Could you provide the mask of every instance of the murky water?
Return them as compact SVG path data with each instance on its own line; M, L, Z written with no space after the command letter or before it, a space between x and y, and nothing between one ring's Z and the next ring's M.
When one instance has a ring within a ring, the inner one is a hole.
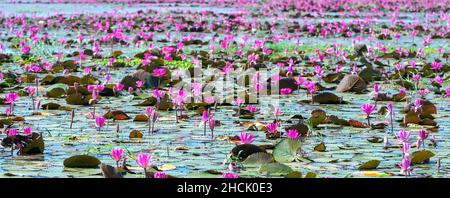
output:
M107 126L100 131L93 129L94 121L87 119L88 113L92 111L92 107L67 105L64 99L46 99L40 92L41 104L52 102L75 108L76 115L73 129L69 129L70 112L55 110L37 110L44 115L32 115L31 100L24 96L15 106L16 114L25 118L25 122L19 123L19 129L23 126L33 126L33 130L43 133L46 146L44 154L29 156L11 156L8 148L0 148L0 177L102 177L99 169L76 169L64 168L63 162L67 157L78 154L91 154L107 164L115 164L109 154L112 148L119 146L127 149L130 155L128 162L138 174L127 174L126 177L143 177L132 157L141 152L153 153L155 165L174 164L177 169L166 171L167 174L182 177L220 177L204 172L208 170L226 171L228 167L222 163L235 145L222 138L228 136L233 136L246 129L234 123L239 118L233 117L235 107L220 107L216 113L216 119L224 124L215 128L216 140L212 141L207 137L203 137L203 127L198 126L201 118L193 111L187 113L191 118L175 125L174 112L161 112L157 127L160 131L151 135L146 133L148 127L146 123L127 121L107 121ZM358 165L371 159L377 159L381 161L377 171L398 176L399 168L394 165L401 161L401 150L396 148L383 149L383 143L371 143L366 139L374 137L383 138L387 132L391 144L396 145L395 135L386 130L362 129L332 125L320 125L303 144L304 156L314 161L309 163L301 162L288 163L292 168L303 173L314 171L321 177L336 177L357 176ZM435 155L428 164L413 166L414 176L448 177L450 160L450 118L450 99L430 94L426 98L432 98L438 110L435 121L439 124L439 130L433 134L437 141L437 148L427 146ZM311 110L318 108L326 110L328 115L336 115L344 119L354 119L364 122L365 117L361 114L360 106L365 103L374 102L368 99L367 94L337 93L349 104L331 105L319 105L299 104L298 101L308 99L305 90L300 93L281 97L280 106L283 113L281 120L287 121L294 115L310 116ZM52 5L44 4L0 4L1 14L5 16L26 14L39 17L57 14L74 14L87 13L96 14L105 12L132 13L142 9L161 9L155 6L137 5L130 6L110 5L61 4ZM133 106L143 101L138 97L121 96L104 99L96 106L98 114L104 114L108 109L125 111L131 118L145 113L145 107ZM338 38L315 38L303 37L302 46L314 48L335 43L351 46L352 39ZM186 6L170 7L162 7L163 11L189 10L194 12L209 11L226 13L239 12L236 8L190 7ZM260 113L255 115L255 120L268 122L275 117L268 113L272 100L267 96L260 99ZM111 81L118 82L126 75L134 72L133 68L113 69ZM263 132L246 131L256 135L256 144L269 144L274 142L266 140ZM144 138L140 140L132 140L128 139L129 132L136 129L144 132ZM136 48L123 46L119 48L127 55L131 55L143 51L145 47ZM393 46L404 45L412 46L410 39L402 38L397 45L394 41L380 41L385 44ZM241 176L261 177L254 167L239 172ZM384 84L383 92L398 93L399 86ZM441 47L448 52L449 46L444 42L434 42L429 48L435 49ZM17 64L5 64L0 67L3 72L20 68ZM312 148L323 141L326 146L326 152L316 152ZM54 46L48 46L47 50L54 51L69 50L55 44ZM2 40L14 34L0 28ZM63 37L67 32L49 31L49 35ZM373 115L372 122L384 122L384 116ZM403 108L404 102L394 103L394 109L399 110ZM435 166L438 158L442 164L438 173ZM404 129L396 121L394 131ZM164 38L164 33L157 33L154 38ZM387 23L389 18L379 19L379 23ZM188 147L185 151L176 150L177 147ZM418 37L415 41L418 45L423 38ZM155 42L155 46L163 46L167 44ZM191 48L204 49L209 46L199 46ZM145 90L144 96L151 94L151 90ZM116 132L116 124L120 124L120 132ZM77 136L79 140L69 140L73 136ZM38 74L40 80L47 74ZM323 83L330 88L336 85ZM396 116L395 120L401 119L401 114ZM415 132L419 128L407 128ZM2 106L0 111L4 112L6 106ZM67 37L74 38L76 33ZM212 34L205 34L207 39ZM259 36L250 35L253 39ZM15 50L7 49L7 53ZM380 106L387 103L379 102ZM4 97L6 91L0 95Z

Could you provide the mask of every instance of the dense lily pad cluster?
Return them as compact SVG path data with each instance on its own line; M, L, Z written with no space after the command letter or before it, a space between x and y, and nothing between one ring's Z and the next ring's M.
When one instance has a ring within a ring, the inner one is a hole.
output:
M85 177L100 176L111 178L134 177L159 178L182 177L278 177L295 178L363 176L389 177L402 176L442 177L447 171L449 145L445 140L450 122L448 116L450 56L450 19L448 1L396 1L380 3L374 0L354 1L237 1L186 1L152 4L144 0L128 1L128 5L106 1L90 1L65 0L69 5L91 7L106 10L81 13L51 13L43 15L8 13L0 16L0 98L2 102L0 119L2 154L0 163L8 165L23 159L55 167L57 176ZM8 175L36 176L40 171L27 171L29 164L17 163L25 169L7 167ZM13 10L26 4L3 3ZM48 4L48 6L60 6L65 4Z

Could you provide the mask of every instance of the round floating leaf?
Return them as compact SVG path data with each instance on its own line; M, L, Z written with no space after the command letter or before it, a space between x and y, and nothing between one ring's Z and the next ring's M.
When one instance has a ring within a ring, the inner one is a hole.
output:
M143 138L143 134L142 132L137 130L134 130L130 132L129 137L130 138L132 139L137 138Z
M68 85L59 83L57 84L51 85L51 86L47 88L46 96L50 98L59 98L65 95L66 94L69 87Z
M96 158L92 156L86 155L76 155L65 159L63 163L65 167L72 168L98 168L98 166L101 162Z
M305 176L304 178L316 178L317 176L317 174L313 172L308 172Z
M118 110L114 111L109 111L105 114L104 115L103 117L107 119L122 120L127 120L131 118L128 115L122 111Z
M336 89L337 92L348 92L346 91L360 92L364 91L366 89L367 85L363 79L356 75L346 75L341 81L338 85Z
M59 104L50 102L51 103L47 103L42 105L42 109L47 110L56 110L60 108L62 106L60 105Z
M325 146L324 142L321 142L321 143L315 146L314 149L315 151L324 152L326 150L326 146Z
M297 171L293 171L295 172L292 172L286 175L285 178L302 178L302 173Z
M322 92L324 93L320 93L313 96L313 100L315 103L326 104L340 104L342 102L342 98L330 92Z
M138 116L137 114L133 121L138 122L148 122L148 116L142 114L138 114Z
M320 109L316 109L311 112L311 118L310 116L309 120L311 123L313 127L315 127L320 124L324 123L324 122L326 118L326 112Z
M416 151L412 153L411 157L411 161L413 164L417 164L424 163L428 161L429 161L429 159L435 155L434 153L428 150L423 150L419 151Z
M380 161L378 160L371 160L369 161L368 161L359 166L358 170L359 169L360 170L375 169L377 168L380 163Z
M293 160L296 159L297 153L301 146L301 143L299 139L295 140L291 139L285 139L276 145L276 146L273 152L274 159L278 162L282 163L295 161Z
M271 154L264 152L257 152L259 153L255 153L247 157L246 160L243 161L243 163L250 164L264 164L273 162L274 160L273 156Z
M293 169L287 165L276 162L274 163L264 164L260 166L259 170L257 171L261 174L276 175L285 175L289 174L293 172Z

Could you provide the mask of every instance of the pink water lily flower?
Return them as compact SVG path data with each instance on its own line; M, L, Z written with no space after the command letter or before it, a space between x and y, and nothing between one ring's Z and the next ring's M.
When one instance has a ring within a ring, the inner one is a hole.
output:
M376 106L374 105L367 104L363 104L361 107L362 112L366 114L368 123L368 126L370 126L370 114L375 110Z
M292 89L288 88L282 88L280 91L281 94L284 95L289 95L292 91Z
M18 133L16 129L10 129L7 134L8 137L16 136Z
M28 136L32 134L32 128L31 127L27 127L25 128L24 129L24 135Z
M5 103L8 104L15 103L17 100L18 102L19 96L17 93L13 92L6 94L5 99Z
M154 69L153 71L153 75L159 78L165 75L166 73L166 69L162 68L160 69Z
M91 67L87 67L84 69L85 75L90 75L92 71L92 68Z
M112 159L116 162L116 166L119 167L119 162L123 155L124 150L120 148L114 148L113 150L112 148L111 155Z
M257 107L252 105L250 105L245 108L245 109L251 113L254 113L258 111Z
M149 154L145 153L140 153L142 154L138 154L136 158L136 161L139 166L144 169L144 173L145 172L150 163L150 162L152 158L153 157Z
M113 89L113 91L117 92L123 90L125 86L125 85L119 83L115 85Z
M287 138L290 139L297 139L302 135L295 129L289 129L286 133Z
M106 118L102 117L96 117L95 120L95 125L98 129L99 131L101 128L101 127L105 126Z
M270 123L266 125L266 130L267 128L268 133L276 133L277 131L278 124L276 123Z
M240 140L240 144L249 144L253 142L254 142L254 138L253 134L250 134L242 132L239 135Z
M398 139L401 143L408 142L411 134L410 132L407 132L403 130L401 130L396 134L398 135L396 135Z
M156 172L155 174L154 172L153 178L158 178L159 179L164 178L168 178L167 174L166 174L163 172Z
M229 172L231 173L224 173L222 174L222 178L239 178L239 175L236 173L237 174L233 173Z
M401 173L406 175L407 176L411 174L411 162L409 158L410 157L405 157L404 159L403 157L401 164L400 162Z

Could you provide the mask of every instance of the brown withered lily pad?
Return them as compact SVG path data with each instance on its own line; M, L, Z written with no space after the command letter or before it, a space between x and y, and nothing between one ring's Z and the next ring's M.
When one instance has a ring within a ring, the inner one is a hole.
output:
M336 89L337 92L354 92L358 93L362 92L366 89L367 85L365 81L363 79L356 75L346 75L341 81L338 85Z

